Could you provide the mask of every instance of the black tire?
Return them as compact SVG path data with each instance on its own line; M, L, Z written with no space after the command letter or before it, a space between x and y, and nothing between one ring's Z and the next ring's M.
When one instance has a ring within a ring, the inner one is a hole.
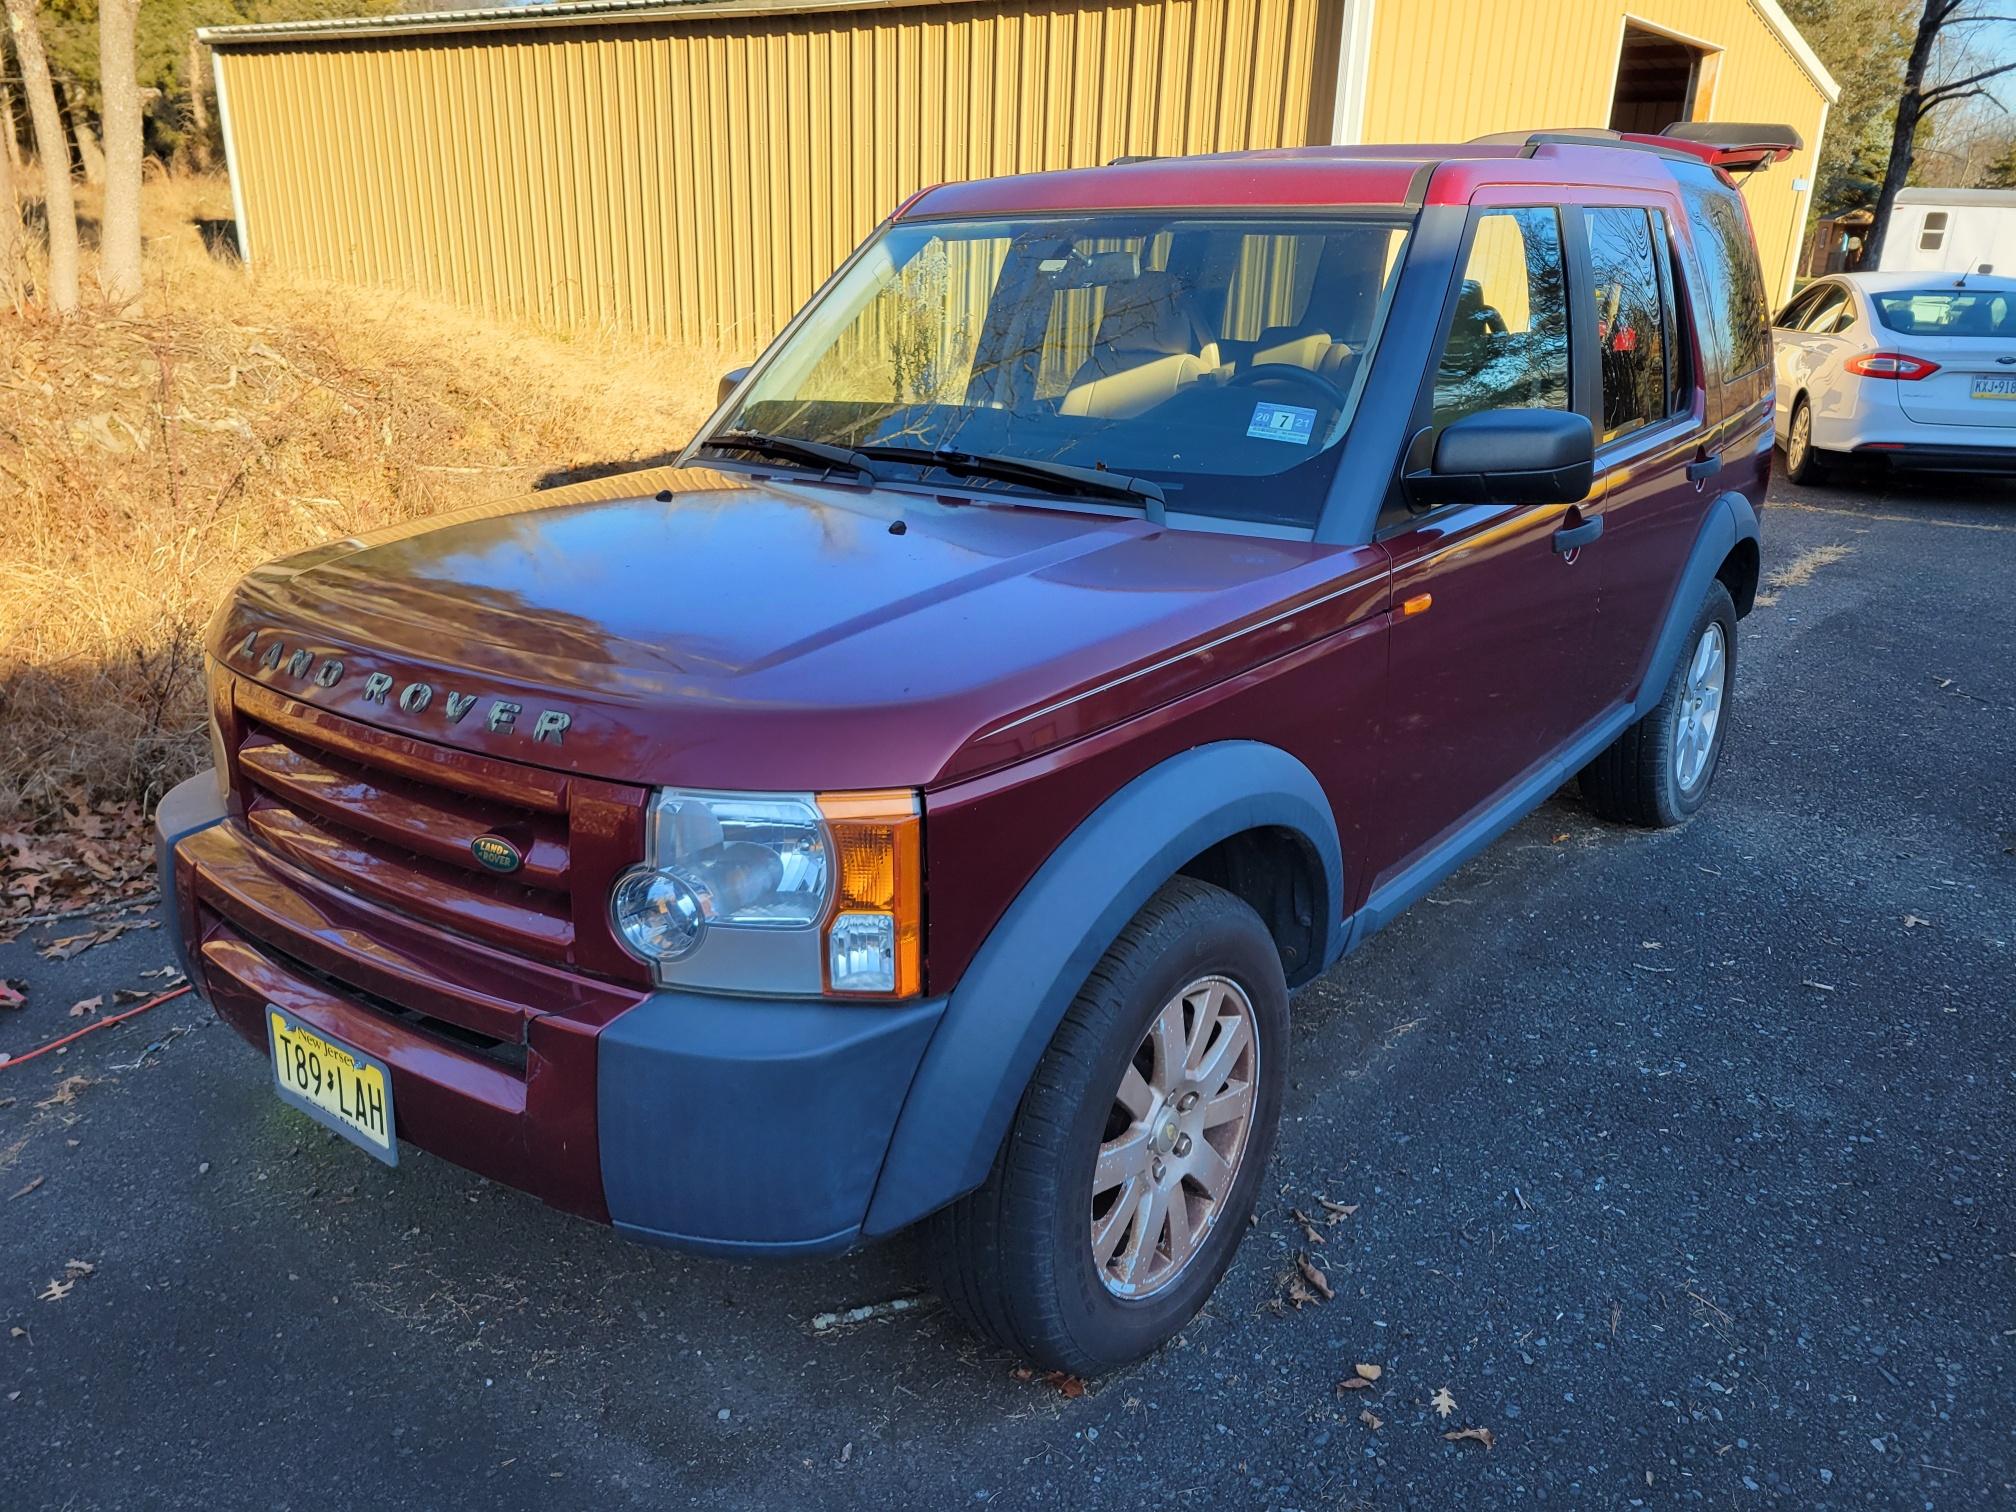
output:
M1216 1288L1246 1231L1278 1125L1288 1050L1287 991L1278 949L1258 915L1236 896L1197 880L1179 876L1162 888L1122 931L1066 1014L1029 1084L989 1176L980 1188L936 1215L927 1226L924 1249L931 1284L969 1329L1040 1366L1088 1377L1150 1354L1187 1324ZM1093 1164L1113 1111L1115 1091L1160 1011L1187 986L1211 975L1236 983L1250 1006L1257 1056L1250 1121L1225 1202L1215 1212L1190 1259L1152 1296L1122 1297L1109 1290L1092 1252Z
M1787 478L1795 484L1810 486L1822 483L1830 476L1830 455L1811 444L1811 407L1808 398L1802 394L1795 400L1785 446Z
M1707 590L1658 705L1627 729L1579 774L1582 793L1593 809L1604 819L1646 827L1669 827L1683 822L1705 803L1727 739L1733 709L1737 666L1737 618L1732 597L1719 580ZM1676 763L1675 741L1690 693L1689 677L1694 658L1711 625L1721 629L1724 666L1717 716L1705 761L1693 781L1683 784Z

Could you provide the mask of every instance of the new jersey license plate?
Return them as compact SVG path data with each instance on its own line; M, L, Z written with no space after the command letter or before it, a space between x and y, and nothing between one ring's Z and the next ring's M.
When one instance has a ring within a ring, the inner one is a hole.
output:
M2016 376L1985 375L1976 377L1973 382L1972 397L1981 399L2016 400Z
M382 1062L327 1037L268 1004L268 1028L277 1090L282 1099L320 1121L390 1166L398 1164L389 1070Z

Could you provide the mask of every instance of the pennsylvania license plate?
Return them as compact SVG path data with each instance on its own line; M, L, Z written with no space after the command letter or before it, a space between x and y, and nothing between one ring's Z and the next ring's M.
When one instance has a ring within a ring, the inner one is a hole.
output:
M277 1090L282 1099L314 1117L388 1165L397 1166L397 1151L389 1069L368 1055L332 1040L269 1004L267 1017Z
M1982 399L2016 400L2016 376L1978 376L1973 380L1972 397Z

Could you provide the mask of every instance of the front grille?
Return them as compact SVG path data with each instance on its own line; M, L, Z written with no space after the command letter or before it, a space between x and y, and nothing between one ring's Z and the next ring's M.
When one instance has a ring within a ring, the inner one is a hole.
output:
M409 918L534 959L629 978L642 971L614 945L606 923L606 899L616 876L641 855L644 792L451 749L350 721L240 681L232 724L233 778L248 831L259 845L300 869ZM509 840L525 859L517 870L500 876L476 861L470 842L486 833Z

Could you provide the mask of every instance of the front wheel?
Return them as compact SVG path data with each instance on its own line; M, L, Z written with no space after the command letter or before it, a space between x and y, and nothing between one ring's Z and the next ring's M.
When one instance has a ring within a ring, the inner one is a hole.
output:
M1649 827L1667 827L1681 823L1705 803L1725 743L1734 688L1737 618L1728 588L1716 580L1704 595L1679 661L1658 705L1632 725L1580 774L1581 791L1599 815L1607 819Z
M1041 1366L1095 1375L1148 1354L1183 1327L1210 1296L1243 1238L1278 1124L1288 1042L1287 990L1278 951L1263 922L1245 902L1202 881L1179 876L1164 887L1123 930L1068 1011L1032 1079L985 1184L934 1218L925 1251L935 1287L969 1328Z

